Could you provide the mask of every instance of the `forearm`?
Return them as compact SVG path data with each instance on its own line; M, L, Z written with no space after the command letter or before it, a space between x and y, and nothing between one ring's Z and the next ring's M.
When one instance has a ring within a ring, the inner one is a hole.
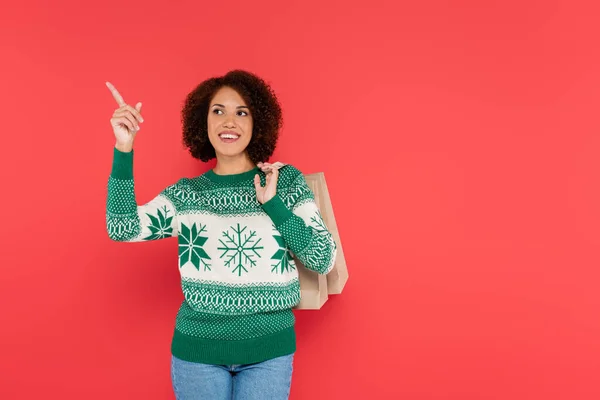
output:
M137 211L137 206L134 188L133 171L133 151L123 151L127 149L120 147L124 150L122 151L116 146L113 153L113 163L111 172L108 183L108 195L106 207L106 215L107 233L112 240L121 241L127 241L132 239L140 233L140 220Z
M302 206L307 216L307 221L294 213L286 206L280 197L277 195L263 205L263 209L270 216L281 235L287 246L306 267L319 273L328 273L331 269L335 260L336 250L336 245L331 234L326 228L314 203L306 204Z

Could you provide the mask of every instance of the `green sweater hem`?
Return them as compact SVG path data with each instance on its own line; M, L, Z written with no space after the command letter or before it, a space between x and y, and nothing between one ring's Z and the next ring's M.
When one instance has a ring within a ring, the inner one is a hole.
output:
M184 334L175 329L172 341L171 349L172 355L182 360L207 364L218 365L250 364L264 361L274 358L291 354L296 351L296 338L294 325L279 332L256 338L241 340L213 340L200 338Z

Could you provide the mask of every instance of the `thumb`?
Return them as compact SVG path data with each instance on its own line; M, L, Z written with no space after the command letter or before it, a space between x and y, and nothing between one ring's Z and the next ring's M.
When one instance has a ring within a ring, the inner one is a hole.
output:
M141 111L142 103L140 102L138 102L135 107L135 109L139 112Z

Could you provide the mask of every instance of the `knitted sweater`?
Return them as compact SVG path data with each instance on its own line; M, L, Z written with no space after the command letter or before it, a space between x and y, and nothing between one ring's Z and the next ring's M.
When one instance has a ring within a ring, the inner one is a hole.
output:
M312 193L300 171L291 165L280 167L276 196L262 205L257 200L253 179L257 172L264 186L265 174L257 167L247 172L230 175L217 175L211 170L195 178L183 178L166 188L147 204L137 206L134 189L133 168L133 152L125 153L114 148L112 169L108 182L106 221L108 235L114 241L137 242L176 237L178 241L178 266L184 298L176 317L171 349L172 354L184 360L212 364L249 364L293 353L296 348L293 307L300 301L298 274L292 253L308 268L322 274L328 273L333 267L336 255L336 245L319 212Z

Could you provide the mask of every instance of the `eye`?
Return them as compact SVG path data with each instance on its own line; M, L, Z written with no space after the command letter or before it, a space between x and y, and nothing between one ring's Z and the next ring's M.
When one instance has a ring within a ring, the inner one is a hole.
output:
M246 111L240 110L238 111L238 115L248 115L248 113Z
M213 112L214 114L218 114L220 111L222 114L222 110L218 109L214 109Z

